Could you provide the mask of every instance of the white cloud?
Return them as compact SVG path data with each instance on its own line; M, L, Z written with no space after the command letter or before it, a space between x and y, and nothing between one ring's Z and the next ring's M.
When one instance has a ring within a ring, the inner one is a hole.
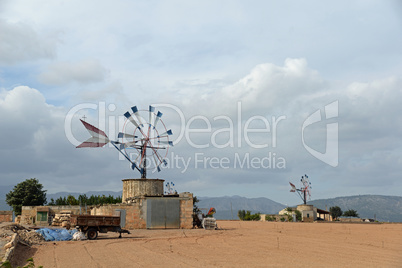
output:
M29 25L23 22L13 23L9 23L1 19L0 20L0 65L16 64L25 61L31 61L46 58L53 58L56 53L56 39L51 36L45 36L37 32Z
M86 84L91 83L100 82L104 80L108 72L98 61L89 59L76 62L57 62L52 64L48 66L47 70L39 75L39 79L42 83L50 85L62 85L69 84L75 82L82 84Z
M54 191L66 189L73 189L78 190L82 188L90 190L91 186L95 189L108 182L113 175L103 177L102 173L107 174L106 170L112 171L110 165L117 167L123 163L117 160L113 164L109 159L118 155L112 150L104 149L102 155L96 150L79 150L67 140L64 127L66 109L47 104L45 98L38 90L25 86L18 86L9 91L3 90L0 94L0 123L1 127L0 138L0 176L2 185L12 185L27 178L36 177L44 184L46 188ZM79 126L78 113L73 123L73 133L84 140L87 134L84 128ZM92 175L97 178L97 184L91 179ZM118 170L115 174L122 174Z
M387 165L388 161L400 163L402 124L399 117L401 93L401 54L402 38L394 33L401 31L401 22L393 4L352 2L346 11L342 2L329 6L319 1L289 7L286 3L258 1L251 5L237 1L226 1L218 3L206 2L175 4L160 2L122 1L93 3L72 0L67 1L1 1L0 42L0 87L8 89L1 93L2 150L2 159L6 168L0 173L2 177L23 178L15 173L33 176L31 171L39 172L52 189L89 187L91 175L120 189L120 178L134 176L124 161L115 162L116 153L113 149L75 151L63 136L62 112L83 101L113 103L117 105L113 115L121 115L133 105L146 106L150 103L168 103L177 105L184 113L187 120L194 115L203 115L212 122L212 132L227 126L224 120L212 120L216 116L225 115L237 121L237 101L242 103L242 123L254 115L265 116L271 123L271 116L287 116L278 127L277 155L287 157L286 171L270 170L232 170L192 169L183 175L177 170L168 170L154 176L169 177L197 193L197 180L202 181L203 195L211 195L218 179L228 195L270 196L266 191L277 196L280 202L288 198L276 193L294 174L305 173L316 179L314 194L338 190L333 195L368 192L375 188L357 189L351 182L361 182L371 174L384 177L394 185L399 186L400 165ZM306 143L321 152L325 149L326 126L327 122L339 122L340 166L334 170L317 160L304 149L301 140L301 126L306 118L319 109L324 116L323 107L335 100L339 100L339 117L309 126L305 133ZM248 148L244 140L241 148L195 150L185 142L179 143L172 152L191 157L196 152L203 152L207 157L232 155L236 152L262 156L268 151ZM164 108L164 122L178 135L178 115ZM256 143L271 139L271 134L250 134ZM371 180L384 193L396 193L397 186L388 190L376 180ZM75 129L84 140L87 135L77 119ZM197 143L210 141L208 134L200 134ZM227 136L220 134L217 141L224 143ZM21 88L15 85L27 85L39 89ZM27 151L14 153L12 147ZM112 164L123 167L106 169ZM96 111L85 112L90 118ZM49 185L52 176L57 179ZM262 124L254 122L257 128Z

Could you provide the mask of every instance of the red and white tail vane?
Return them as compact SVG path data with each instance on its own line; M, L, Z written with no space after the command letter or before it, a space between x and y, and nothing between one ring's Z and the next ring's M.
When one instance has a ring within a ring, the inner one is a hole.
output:
M87 129L91 136L90 138L76 147L76 148L95 147L102 147L111 141L109 139L107 136L103 131L88 123L80 119L86 129Z
M291 185L291 189L290 192L295 192L296 190L296 186L290 182L288 183Z

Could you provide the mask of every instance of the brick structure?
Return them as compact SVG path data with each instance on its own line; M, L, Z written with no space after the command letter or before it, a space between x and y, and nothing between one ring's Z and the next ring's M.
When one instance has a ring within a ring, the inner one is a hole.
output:
M182 199L180 201L180 228L185 229L191 229L193 226L193 194L188 192L184 192L186 193L182 193L179 195Z
M147 229L147 219L149 220L151 216L146 213L156 213L148 209L147 206L149 200L179 200L180 211L179 216L179 228L186 229L192 228L192 224L193 218L192 219L193 207L193 194L186 192L180 194L176 197L167 196L153 197L139 197L134 199L129 203L115 204L111 204L93 207L91 211L91 215L99 215L118 216L123 212L125 215L125 223L120 224L127 229ZM166 211L165 213L170 213L170 211Z
M116 216L120 216L120 211L125 211L125 223L121 223L121 226L127 229L146 229L146 205L145 199L138 199L137 201L128 204L121 203L123 204L110 204L99 206L94 207L91 211L91 215L101 215Z
M12 211L0 211L0 222L12 222L12 215L13 215Z

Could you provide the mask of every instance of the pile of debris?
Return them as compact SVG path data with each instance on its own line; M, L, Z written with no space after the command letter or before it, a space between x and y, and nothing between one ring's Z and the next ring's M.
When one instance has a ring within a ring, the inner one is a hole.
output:
M58 226L65 227L68 229L71 225L70 219L71 217L72 212L70 211L61 211L60 214L55 214L55 218L54 216L52 223L52 226Z
M45 241L44 237L40 234L38 232L26 230L20 230L18 231L17 231L19 239L18 240L19 243L29 246L36 244L40 244Z
M1 229L11 231L15 233L19 230L25 230L27 229L23 226L18 224L11 223L13 224L6 225L1 227Z

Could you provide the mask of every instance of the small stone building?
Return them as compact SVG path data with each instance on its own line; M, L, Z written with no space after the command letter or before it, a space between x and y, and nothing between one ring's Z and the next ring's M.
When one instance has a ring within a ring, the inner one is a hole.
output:
M56 214L59 214L65 211L69 211L72 214L89 214L89 208L82 207L78 206L22 206L22 212L20 216L16 217L16 222L23 224L33 224L41 226L49 226L52 222Z
M124 179L123 186L122 204L111 204L94 207L91 211L91 215L113 215L121 217L121 226L127 229L146 229L184 228L187 229L192 228L193 198L193 194L188 192L171 195L163 195L164 190L163 187L164 180L156 179Z
M302 220L304 222L312 222L318 220L330 221L333 219L332 218L329 212L315 207L312 205L305 204L301 204L296 207L291 207L292 211L298 210L301 214ZM278 215L269 215L277 221L278 217L283 217L283 215L285 215L289 214L289 212L286 207L283 210L279 211ZM294 212L291 213L294 214Z
M297 206L297 210L298 210L301 212L302 216L302 221L305 222L312 222L316 220L317 220L317 208L316 208L312 205L302 204Z

